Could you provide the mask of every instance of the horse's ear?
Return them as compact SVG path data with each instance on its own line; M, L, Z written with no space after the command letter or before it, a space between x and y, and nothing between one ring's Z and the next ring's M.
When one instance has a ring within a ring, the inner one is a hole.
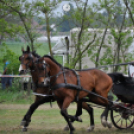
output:
M24 52L24 48L22 46L21 51Z
M30 48L31 47L27 46L27 52L30 52Z

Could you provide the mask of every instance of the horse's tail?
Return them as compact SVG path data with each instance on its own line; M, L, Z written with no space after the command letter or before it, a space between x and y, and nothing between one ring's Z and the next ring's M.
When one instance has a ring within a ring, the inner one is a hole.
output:
M110 73L108 74L112 79L114 84L115 83L119 83L117 82L122 83L128 83L132 81L132 78L130 77L125 76L121 73Z

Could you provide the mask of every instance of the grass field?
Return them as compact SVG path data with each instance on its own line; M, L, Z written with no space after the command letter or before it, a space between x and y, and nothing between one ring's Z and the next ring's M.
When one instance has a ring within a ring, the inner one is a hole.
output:
M26 49L27 46L28 45L22 42L6 42L7 46L14 52L19 55L21 55L22 54L21 49L23 47ZM48 54L49 50L48 44L46 43L41 43L43 44L39 47L36 47L36 52L42 56L46 54ZM56 44L52 43L52 47L53 46Z
M52 108L50 108L49 104L46 104L39 107L33 115L31 123L27 132L23 133L26 134L69 134L69 132L64 132L63 129L65 127L66 123L63 118L60 114L60 112L56 104L57 103L54 103ZM6 104L2 103L4 104L0 104L0 134L22 134L20 123L22 119L30 105L31 104ZM94 109L95 113L95 130L92 132L89 133L98 134L108 134L106 133L113 134L121 134L125 133L130 134L134 133L134 129L123 130L119 130L115 128L114 127L110 129L106 128L103 128L100 121L100 115L102 112L102 110L97 108ZM88 115L84 110L82 116L83 122L81 123L74 122L74 126L76 129L75 134L87 134L87 133L86 129L88 128L90 120ZM70 114L74 114L75 112L75 104L71 104L69 111Z
M34 97L32 94L29 98L25 93L23 94L15 92L11 92L1 91L0 89L0 102L4 101L6 102L0 103L0 134L49 134L69 134L69 132L64 132L63 129L65 127L66 123L62 116L61 117L60 111L55 101L53 104L53 107L51 108L49 103L39 106L39 107L35 112L32 117L32 120L30 124L29 128L27 132L21 132L22 128L20 127L20 123L23 117L26 113L28 109L33 102L34 101ZM102 127L100 120L100 116L103 110L99 108L94 108L95 127L94 131L89 133L95 134L132 134L134 133L134 129L133 128L125 130L119 130L114 127L110 129ZM83 115L81 116L83 121L82 123L76 122L74 124L74 128L75 126L76 130L74 134L86 134L88 133L86 130L89 126L90 121L89 116L86 111L83 110ZM69 108L68 112L70 113L68 114L74 115L75 114L76 104L72 103Z

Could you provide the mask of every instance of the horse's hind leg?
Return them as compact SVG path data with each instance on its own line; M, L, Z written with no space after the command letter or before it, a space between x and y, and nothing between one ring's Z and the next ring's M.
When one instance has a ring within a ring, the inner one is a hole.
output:
M90 117L90 127L88 127L87 131L89 132L94 130L94 118L93 109L94 108L90 107L91 106L86 103L84 101L82 104L82 108L84 109L89 113Z
M101 116L101 122L104 127L112 128L112 126L111 122L108 121L107 116L108 118L109 107L110 106L106 107L104 111Z
M107 118L108 118L108 113L110 109L110 104L108 104L108 105L103 112L101 116L101 122L104 127L112 128L112 126L111 122L109 122ZM112 101L112 97L111 100L109 101Z

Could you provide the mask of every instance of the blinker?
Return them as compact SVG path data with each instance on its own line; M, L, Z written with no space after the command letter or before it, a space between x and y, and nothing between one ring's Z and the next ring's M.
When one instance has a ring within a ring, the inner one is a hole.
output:
M46 63L43 59L43 69L46 69L46 64L45 66Z
M43 70L47 68L46 67L44 63L43 66Z

